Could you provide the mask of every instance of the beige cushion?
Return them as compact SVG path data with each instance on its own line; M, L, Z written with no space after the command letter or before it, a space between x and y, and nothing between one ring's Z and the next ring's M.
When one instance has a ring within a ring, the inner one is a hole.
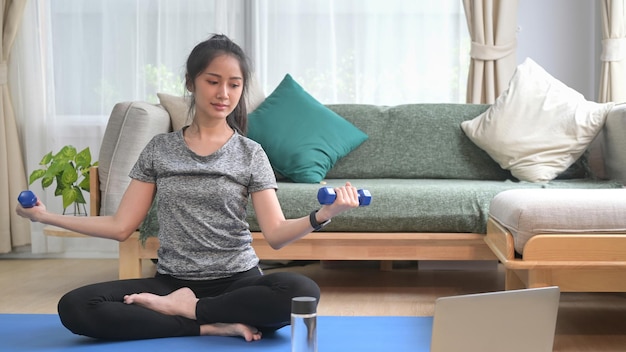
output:
M170 115L173 130L178 130L187 125L191 122L191 118L188 112L189 106L189 98L187 97L176 96L164 93L157 93L160 103L167 111ZM256 109L264 100L265 96L258 83L257 79L252 75L246 99L248 113L250 113Z
M251 77L250 83L248 89L248 94L246 98L247 108L247 112L250 113L252 112L265 100L266 96L257 79L254 73Z
M466 135L478 146L489 154L502 168L510 170L513 176L523 181L536 182L544 182L552 180L574 163L583 153L602 128L607 115L614 103L601 104L585 100L584 96L557 80L531 59L526 59L524 63L518 66L508 88L489 109L472 120L464 121L461 126Z
M186 97L176 96L164 93L157 93L160 103L165 109L169 114L171 121L172 128L174 131L178 130L187 125L192 121L188 113L189 105L189 98Z
M510 231L514 238L515 249L518 253L523 254L524 247L528 240L538 234L561 233L573 234L580 233L626 233L626 189L516 189L501 192L492 199L489 209L489 216L501 224Z
M124 102L115 105L108 121L99 154L99 173L101 197L101 206L100 215L113 215L117 210L123 194L130 183L129 173L140 153L154 135L167 132L171 130L169 114L160 106L144 102Z

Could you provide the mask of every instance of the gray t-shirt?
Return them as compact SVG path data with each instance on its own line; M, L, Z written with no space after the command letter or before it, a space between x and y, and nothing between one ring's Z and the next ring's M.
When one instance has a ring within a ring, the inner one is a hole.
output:
M208 156L199 156L188 148L183 137L183 131L157 135L145 147L129 175L133 179L157 184L159 234L160 246L158 253L157 272L182 279L195 280L222 278L251 269L258 264L259 260L251 245L252 239L246 219L249 195L254 192L277 187L275 176L266 154L259 144L237 133L232 136L219 150Z

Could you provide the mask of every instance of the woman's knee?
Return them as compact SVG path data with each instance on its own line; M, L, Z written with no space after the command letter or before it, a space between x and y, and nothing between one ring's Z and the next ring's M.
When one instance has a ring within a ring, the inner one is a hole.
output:
M308 296L317 298L319 301L320 295L320 289L316 282L308 277L301 274L289 272L278 272L269 275L274 275L275 283L278 283L280 287L287 288L287 291L290 297Z
M297 296L309 296L317 298L319 301L320 295L320 288L317 283L313 280L301 274L298 283L297 289L298 293Z
M71 291L65 294L59 301L57 307L59 317L62 323L67 329L76 334L89 336L90 334L87 328L90 324L85 320L86 316L86 303L82 298L82 297L78 288L77 290Z

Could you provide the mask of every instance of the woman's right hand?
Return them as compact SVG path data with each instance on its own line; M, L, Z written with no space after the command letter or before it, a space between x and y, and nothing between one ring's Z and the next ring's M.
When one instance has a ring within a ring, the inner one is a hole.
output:
M19 202L16 207L16 211L17 215L22 216L20 217L26 218L33 222L38 222L41 214L46 212L47 208L41 200L37 200L37 202L34 207L24 208Z
M32 221L54 226L93 237L106 238L121 241L128 239L139 227L148 212L154 198L156 187L154 183L143 182L132 179L124 194L117 211L114 215L84 216L71 216L48 212L45 205L39 199L33 208L25 208L18 204L15 211L18 215Z

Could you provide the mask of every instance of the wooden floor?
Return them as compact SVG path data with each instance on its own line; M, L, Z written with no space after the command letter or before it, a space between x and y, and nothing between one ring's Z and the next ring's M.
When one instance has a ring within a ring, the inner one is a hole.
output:
M323 291L318 310L319 315L347 315L432 316L435 298L443 296L503 290L503 273L501 269L446 270L418 269L415 263L399 262L394 271L386 272L378 270L375 263L358 264L343 262L331 262L322 264L317 263L301 266L265 270L288 270L303 273L316 281ZM108 259L0 259L0 313L56 313L56 303L62 294L80 285L117 279L117 260ZM555 351L626 351L626 293L562 293L555 340ZM144 275L152 275L155 267L147 261Z

